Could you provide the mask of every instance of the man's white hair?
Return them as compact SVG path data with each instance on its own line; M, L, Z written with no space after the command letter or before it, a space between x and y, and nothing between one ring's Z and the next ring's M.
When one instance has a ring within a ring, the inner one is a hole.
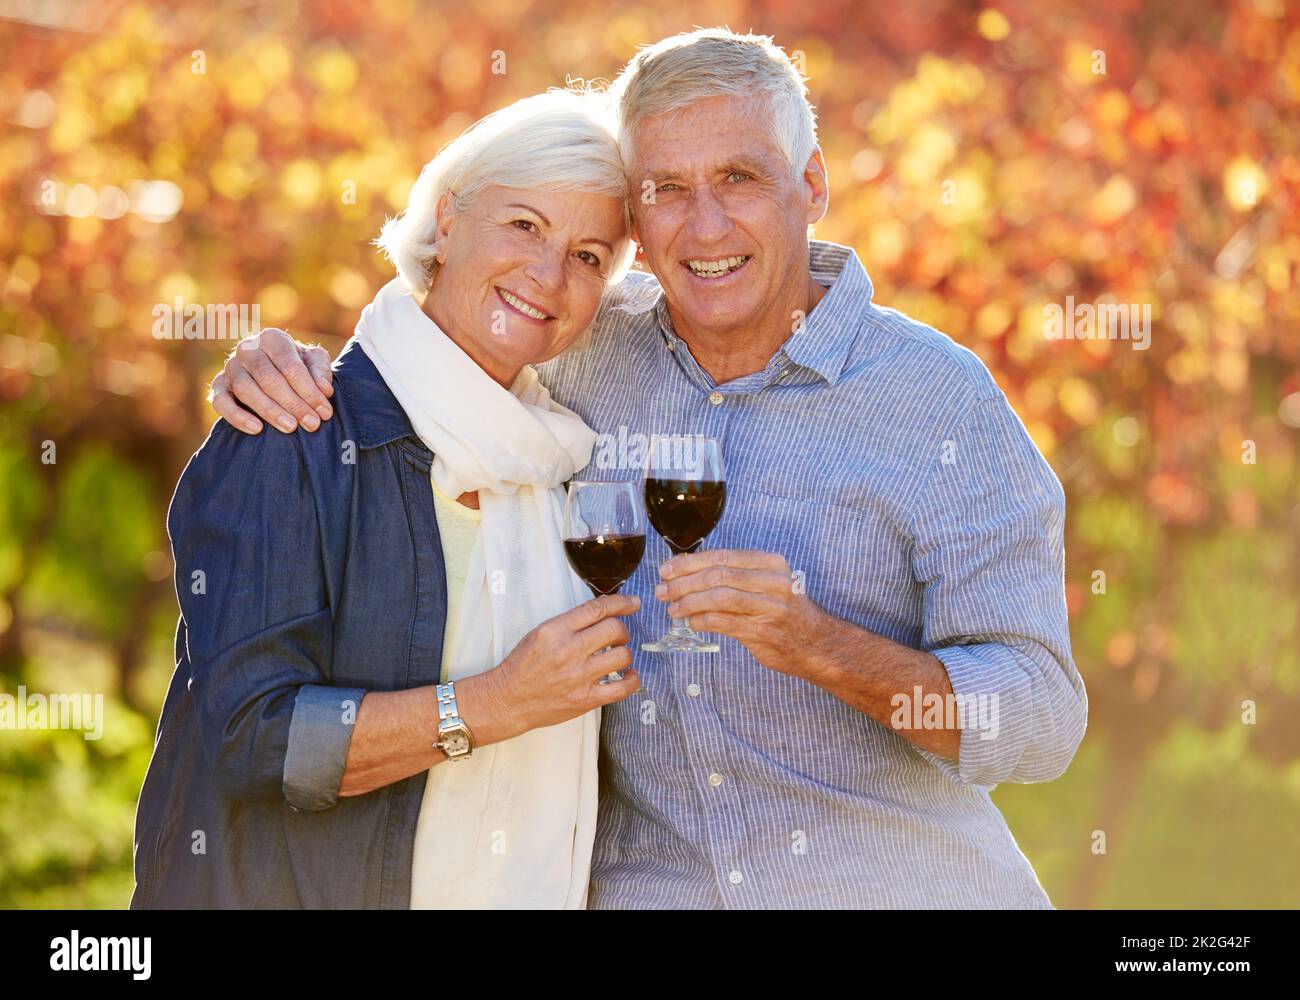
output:
M709 28L671 36L638 51L611 87L611 95L617 100L620 129L619 139L624 161L630 164L632 143L639 123L647 117L678 111L699 100L717 96L761 96L767 99L773 140L798 178L818 144L815 113L808 101L806 78L770 36L737 33L725 28Z
M438 268L437 206L447 192L453 207L462 212L483 187L496 185L519 189L578 190L627 199L626 183L609 96L590 90L555 89L519 100L482 118L445 146L425 165L411 191L406 208L398 217L387 219L376 242L414 294L426 293ZM629 237L616 246L606 275L610 282L618 281L631 265L634 250Z

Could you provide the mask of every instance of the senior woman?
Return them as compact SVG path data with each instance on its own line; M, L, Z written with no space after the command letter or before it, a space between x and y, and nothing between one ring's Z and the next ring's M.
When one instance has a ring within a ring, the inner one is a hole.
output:
M133 908L242 907L292 908L583 907L594 835L599 708L639 687L635 671L604 685L599 679L632 663L622 617L638 608L634 597L589 599L566 563L560 538L563 484L588 461L595 437L576 415L552 401L531 367L562 352L592 322L604 289L631 260L625 184L616 141L592 95L554 92L529 98L485 118L447 146L422 170L404 214L386 224L378 241L399 271L366 309L335 367L334 418L318 433L245 435L220 420L181 476L168 516L181 609L175 663L137 813Z

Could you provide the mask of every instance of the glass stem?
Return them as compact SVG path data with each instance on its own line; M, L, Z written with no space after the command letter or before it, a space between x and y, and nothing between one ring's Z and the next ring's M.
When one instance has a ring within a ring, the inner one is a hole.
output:
M691 628L688 618L684 617L671 622L668 637L677 638L695 638L695 634ZM699 547L698 543L689 549L679 551L676 547L670 545L670 550L674 556L697 551Z
M682 618L673 621L670 628L669 635L673 637L690 637L693 633L688 618Z

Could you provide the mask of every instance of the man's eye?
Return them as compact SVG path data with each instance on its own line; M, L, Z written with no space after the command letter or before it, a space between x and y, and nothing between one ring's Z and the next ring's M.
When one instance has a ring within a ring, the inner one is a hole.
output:
M532 221L525 219L517 219L511 224L526 231L531 232L536 230L536 226Z
M680 188L677 184L670 182L662 183L657 187L657 191L662 192L676 191Z
M588 251L580 251L575 255L585 263L598 268L600 265L600 260L596 255Z
M743 172L736 171L729 174L727 178L728 181L734 183L740 180L748 179L749 175Z

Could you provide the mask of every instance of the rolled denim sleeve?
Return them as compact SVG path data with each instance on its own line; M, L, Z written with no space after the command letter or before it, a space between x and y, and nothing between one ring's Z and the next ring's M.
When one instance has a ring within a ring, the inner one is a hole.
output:
M1064 494L1060 483L1002 393L976 403L941 442L940 457L918 499L912 526L914 574L924 587L923 647L944 664L955 695L962 726L957 764L918 748L918 752L951 778L965 784L990 786L1005 782L1041 782L1061 776L1072 760L1086 728L1087 700L1084 685L1072 659L1064 590Z
M283 787L286 800L293 808L302 811L316 811L330 808L336 804L357 711L365 693L363 689L308 685L298 688L291 718L284 764Z
M217 787L229 798L281 798L299 810L320 810L335 806L357 712L365 690L332 685L333 614L329 601L321 521L297 437L269 429L256 436L243 435L219 420L205 444L192 458L180 480L168 514L189 679L188 688L204 754Z

